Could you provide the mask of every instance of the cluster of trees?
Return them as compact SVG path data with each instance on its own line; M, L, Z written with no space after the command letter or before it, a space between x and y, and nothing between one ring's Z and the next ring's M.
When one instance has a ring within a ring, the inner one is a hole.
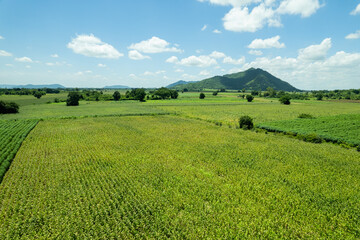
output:
M19 112L19 105L14 102L8 102L0 101L0 114L17 113Z
M55 94L60 93L60 90L56 89L47 88L35 89L15 88L11 89L0 89L0 95L35 95L36 92L41 92L47 94L53 93Z
M311 92L312 96L316 98L317 100L330 99L337 99L342 100L340 99L355 100L360 100L360 89L351 89L349 90L337 90L329 91L325 90L321 91L313 91Z
M158 89L153 92L152 91L151 99L155 100L158 99L177 99L178 97L178 92L176 90L172 90L164 87Z

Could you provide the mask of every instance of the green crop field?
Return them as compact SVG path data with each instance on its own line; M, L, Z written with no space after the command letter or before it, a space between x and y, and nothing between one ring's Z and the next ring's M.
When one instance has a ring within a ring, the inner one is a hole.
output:
M5 101L14 102L18 104L22 107L23 106L32 105L43 104L49 102L54 102L55 99L64 100L66 100L68 93L60 93L58 94L47 94L43 96L39 99L36 98L32 95L24 95L20 96L16 95L1 95L0 97L0 101Z
M326 117L321 117L314 119L298 119L287 121L279 121L264 123L259 125L259 127L272 131L276 131L283 132L301 134L311 134L313 133L327 140L338 142L343 142L354 145L360 145L360 114L351 114L349 115L342 115Z
M360 163L359 152L328 144L317 145L283 137L221 127L201 121L182 118L178 116L138 116L134 117L115 117L48 120L40 122L23 143L0 187L0 239L142 239L235 239L252 238L265 239L360 239Z
M22 120L12 121L0 120L0 184L3 177L10 165L12 160L15 156L17 152L20 147L22 142L26 137L29 132L34 128L37 123L37 120ZM1 196L1 190L0 193Z

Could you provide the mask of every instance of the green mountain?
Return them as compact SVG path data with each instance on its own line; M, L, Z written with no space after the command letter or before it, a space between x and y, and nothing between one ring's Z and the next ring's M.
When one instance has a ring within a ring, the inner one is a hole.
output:
M216 89L239 90L243 89L250 90L258 90L265 91L267 87L271 87L276 90L291 91L300 91L288 83L279 79L267 72L261 69L250 68L246 71L222 76L217 76L210 78L194 83L183 84L173 87L174 89L181 90L186 88L189 90Z
M165 87L168 88L172 88L178 85L188 84L189 83L194 83L198 81L186 81L180 80L176 82L168 85L168 86Z

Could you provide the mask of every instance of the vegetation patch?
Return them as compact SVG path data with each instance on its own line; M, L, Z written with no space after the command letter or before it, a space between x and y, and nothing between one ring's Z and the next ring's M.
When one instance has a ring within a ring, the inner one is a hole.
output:
M26 136L36 125L38 121L34 120L0 120L0 184L2 180L12 161Z
M340 144L344 143L354 147L360 145L360 114L349 114L347 115L342 115L326 117L312 118L300 118L292 120L286 121L278 121L263 123L259 124L257 127L265 129L269 131L289 133L293 133L299 135L298 137L306 141L314 142L329 141Z

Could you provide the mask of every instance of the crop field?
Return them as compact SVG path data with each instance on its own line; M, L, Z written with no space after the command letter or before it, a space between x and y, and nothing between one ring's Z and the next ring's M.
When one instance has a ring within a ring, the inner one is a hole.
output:
M321 137L326 140L337 142L343 142L354 145L360 145L360 114L350 114L348 115L342 115L326 117L321 117L314 119L298 119L287 121L278 121L260 124L259 127L272 131L276 131L283 132L301 134L311 134L313 133Z
M24 95L20 96L16 95L1 95L0 97L0 101L7 101L14 102L20 105L21 106L34 105L39 104L43 104L49 102L54 102L55 99L64 100L66 100L67 96L67 93L61 93L57 94L47 94L43 96L39 99L36 98L32 95Z
M305 113L310 114L316 117L325 116L333 116L341 114L360 114L360 107L358 103L310 101L294 101L289 105L282 105L276 100L262 99L258 99L260 100L250 103L243 100L236 102L222 102L216 103L204 101L201 103L171 102L167 105L158 105L156 107L168 112L175 112L180 115L192 118L196 118L204 120L221 122L225 124L235 125L241 115L250 115L254 120L255 124L266 122L284 120L289 120L296 119L299 114Z
M0 187L0 239L143 239L240 239L244 238L271 239L281 238L294 239L355 239L360 237L360 152L328 144L317 145L283 137L221 127L201 121L175 116L135 116L129 117L119 117L41 120L23 143Z
M167 112L159 108L152 106L147 106L142 103L132 101L120 102L108 101L110 102L88 102L82 101L79 106L73 106L69 107L64 103L58 103L35 105L29 105L21 107L19 114L6 114L0 115L0 119L38 119L61 118L81 117L98 116L109 116L113 115L117 116L122 115L138 115L145 114L143 115L156 114L163 114Z
M37 120L30 120L8 121L0 120L0 184L3 177L10 165L12 160L15 156L23 141L26 137L29 132L34 128L37 123Z

